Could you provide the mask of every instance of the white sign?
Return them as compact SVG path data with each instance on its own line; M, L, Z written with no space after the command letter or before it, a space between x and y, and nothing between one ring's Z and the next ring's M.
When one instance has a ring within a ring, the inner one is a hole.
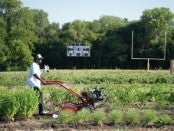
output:
M90 57L90 46L80 45L69 45L71 46L67 46L67 56L70 57Z

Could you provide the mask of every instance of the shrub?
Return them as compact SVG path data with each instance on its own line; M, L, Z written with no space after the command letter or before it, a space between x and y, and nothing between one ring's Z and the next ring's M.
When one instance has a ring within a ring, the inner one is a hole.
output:
M14 91L10 91L4 90L5 91L1 92L0 97L0 113L1 119L8 121L12 120L13 122L14 118L14 117L19 108L19 104L16 99L15 96Z
M33 89L29 88L24 88L22 89L17 89L16 93L15 97L16 96L17 101L19 104L19 109L16 114L16 117L25 118L31 117L36 110L36 109L38 106L38 96L37 94Z

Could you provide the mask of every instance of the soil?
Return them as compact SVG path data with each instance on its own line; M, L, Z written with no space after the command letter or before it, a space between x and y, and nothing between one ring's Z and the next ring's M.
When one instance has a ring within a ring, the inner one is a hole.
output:
M56 121L56 119L52 118L52 116L51 115L43 116L38 116L36 115L31 118L26 120L17 120L13 122L7 122L1 121L0 124L0 130L10 131L23 130L27 131L30 130L47 130L51 131L55 130L64 131L70 131L83 130L98 131L102 130L106 131L113 130L120 130L139 131L174 131L174 124L172 125L149 125L145 127L138 125L129 125L113 124L109 124L97 125L93 123L72 124L61 124Z

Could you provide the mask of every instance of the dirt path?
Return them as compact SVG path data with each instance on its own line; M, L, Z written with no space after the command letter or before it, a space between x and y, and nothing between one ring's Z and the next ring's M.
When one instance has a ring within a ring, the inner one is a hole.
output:
M94 131L98 130L96 131L104 130L102 131L116 130L120 130L141 131L174 131L174 125L155 126L142 127L138 127L137 125L130 126L126 125L120 125L116 124L110 125L103 124L105 125L96 125L92 123L74 124L61 124L56 121L57 120L51 119L45 119L44 117L40 117L38 118L32 118L27 120L23 120L12 122L0 122L0 130L14 131L19 130L40 130L48 130L53 131L51 130L67 131L84 130Z

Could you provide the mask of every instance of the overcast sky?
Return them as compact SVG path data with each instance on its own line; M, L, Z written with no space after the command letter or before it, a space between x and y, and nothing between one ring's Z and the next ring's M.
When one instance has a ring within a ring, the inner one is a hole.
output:
M101 16L106 15L116 16L122 18L126 18L129 20L139 20L142 14L145 9L152 9L156 7L160 8L161 7L165 7L169 8L174 14L174 0L21 0L23 4L23 7L28 7L31 9L41 9L48 13L48 18L50 22L55 22L60 24L61 25L65 23L75 21L73 20L78 20L93 21L94 19L98 20Z

